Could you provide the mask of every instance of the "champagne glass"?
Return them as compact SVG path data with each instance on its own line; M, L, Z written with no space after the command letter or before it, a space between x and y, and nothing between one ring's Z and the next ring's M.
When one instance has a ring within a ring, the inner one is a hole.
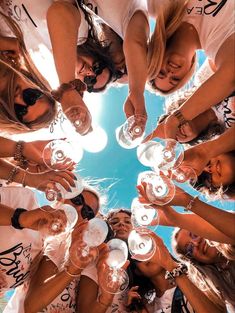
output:
M149 141L140 145L137 150L137 156L139 160L143 165L153 167L155 171L163 170L167 170L178 167L182 163L184 155L184 150L182 145L175 140L171 139L166 139L156 138L156 141Z
M181 164L181 166L177 168L172 171L172 179L177 182L179 183L183 183L188 182L191 186L195 186L196 183L198 178L196 173L194 169L192 167L186 166L182 166Z
M129 251L133 257L137 260L142 261L146 261L151 259L154 254L156 250L156 245L151 235L152 232L146 228L138 227L131 231L128 237L128 243Z
M140 203L138 198L134 198L131 205L132 217L131 215L132 223L135 226L146 226L151 225L152 222L158 218L158 215L157 210L146 204Z
M144 129L141 122L140 122L138 126L138 121L136 121L135 116L130 116L125 122L125 123L120 126L116 129L116 138L119 145L126 149L131 149L137 147L142 141L144 137Z
M76 224L78 219L78 215L76 210L73 206L65 204L64 203L60 210L52 211L50 207L46 206L42 207L41 209L46 212L48 212L47 218L43 219L40 220L38 224L38 230L42 235L42 237L46 237L59 235L63 232L68 232L72 230Z
M166 176L162 174L161 176L158 174L154 172L150 171L146 171L139 174L137 184L140 185L144 182L145 184L146 182L146 194L149 201L157 205L164 205L168 203L174 198L175 192L175 187L172 181Z
M70 167L73 163L74 162L72 157L73 153L73 149L70 143L66 140L55 139L57 140L53 140L46 145L43 151L43 155L42 155L44 163L49 169L56 170L65 170Z
M128 256L128 249L126 243L120 239L116 238L111 240L107 243L109 249L108 256L106 260L108 267L101 279L102 288L107 292L113 294L118 294L124 291L128 286L129 282L129 278L126 272L122 267L126 263Z
M97 218L92 218L88 223L87 228L80 238L74 242L72 249L70 251L70 259L73 264L77 267L82 269L92 262L96 262L98 255L98 251L97 247L102 244L105 240L107 236L108 232L108 227L106 222L101 219Z

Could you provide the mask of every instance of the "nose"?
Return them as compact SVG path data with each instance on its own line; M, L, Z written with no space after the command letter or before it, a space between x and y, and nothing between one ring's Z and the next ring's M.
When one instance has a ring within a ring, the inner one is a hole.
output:
M192 239L192 241L193 245L197 247L198 246L199 246L202 240L203 239L199 236L195 237L197 238Z

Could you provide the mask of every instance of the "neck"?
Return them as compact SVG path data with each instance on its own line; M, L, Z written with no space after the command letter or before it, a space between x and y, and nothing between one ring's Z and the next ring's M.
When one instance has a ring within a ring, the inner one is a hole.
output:
M183 22L179 27L170 40L170 45L169 49L171 50L175 50L176 49L179 54L185 55L186 51L192 57L193 57L196 51L196 50L201 48L201 46L198 34L194 26L193 25L186 22Z
M162 270L160 273L155 276L151 277L151 280L154 285L155 289L157 293L157 297L161 297L165 292L167 290L172 288L172 286L169 282L169 281L165 279L165 270Z

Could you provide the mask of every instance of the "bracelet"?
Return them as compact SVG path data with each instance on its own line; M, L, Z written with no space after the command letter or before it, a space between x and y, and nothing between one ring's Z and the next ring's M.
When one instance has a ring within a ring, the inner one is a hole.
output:
M14 155L14 160L18 162L18 165L24 168L28 167L27 166L27 161L23 155L23 151L24 141L19 141L16 143L16 147Z
M165 275L165 279L167 280L171 280L169 281L174 282L175 278L176 278L184 274L187 274L188 273L188 269L186 265L187 264L181 263L180 264L179 262L178 267L175 268L171 271L166 271Z
M8 176L6 184L8 185L12 183L14 179L15 175L19 173L19 169L16 165L15 167L13 167L9 174L9 176Z
M179 126L183 125L183 124L187 123L187 121L184 117L179 109L175 111L174 111L173 115L177 118L179 122Z
M80 276L81 274L82 273L76 274L70 273L68 269L69 265L66 265L64 268L65 273L66 273L71 277L75 278Z
M23 188L24 187L26 186L25 183L25 179L28 172L27 168L24 172L23 177L21 183Z
M21 208L16 208L16 209L12 217L11 218L11 225L16 229L22 230L24 227L21 226L19 222L19 219L20 215L24 212L28 210Z
M198 195L196 196L192 199L191 199L187 205L184 209L184 211L187 211L185 212L190 211L191 211L193 206L194 205L196 200L197 200L199 196Z
M69 90L76 90L82 97L83 91L87 90L86 89L86 85L80 79L76 79L74 80L73 80L68 83L64 83L59 86L58 89L54 90L51 91L51 94L54 99L59 102L60 102L61 99L64 93L65 92Z

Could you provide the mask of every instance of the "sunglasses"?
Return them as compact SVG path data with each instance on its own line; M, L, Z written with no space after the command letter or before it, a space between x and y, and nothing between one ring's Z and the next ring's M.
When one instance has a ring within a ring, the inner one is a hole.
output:
M28 107L33 106L36 102L36 101L44 96L44 95L40 90L31 88L27 88L22 91L22 96L23 100L26 105L22 105L15 103L14 105L15 113L19 121L23 122L23 116L25 116L28 112Z
M195 243L193 242L189 242L185 247L185 256L189 258L193 258L194 251L195 245ZM190 234L189 234L192 240L196 240L200 237L199 236L194 234L190 232Z
M89 220L95 217L95 214L93 210L90 206L86 204L85 200L82 194L79 194L79 195L69 200L75 205L82 206L81 211L81 215L83 219L87 219Z
M97 82L97 76L101 74L106 67L106 65L104 63L100 62L94 62L91 68L95 75L91 75L87 76L84 77L84 82L87 86L87 91L90 92L97 92L102 90L102 88L94 88L94 86Z

